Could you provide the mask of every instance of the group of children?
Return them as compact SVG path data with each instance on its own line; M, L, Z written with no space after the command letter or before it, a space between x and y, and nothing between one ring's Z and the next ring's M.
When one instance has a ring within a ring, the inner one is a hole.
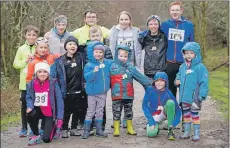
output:
M202 101L205 100L208 94L208 72L206 67L202 63L199 44L195 42L188 42L182 31L178 29L169 28L169 30L165 29L167 25L176 21L173 17L178 15L173 13L172 22L161 23L159 16L151 15L147 20L147 25L148 29L142 32L138 28L131 25L132 18L130 12L122 11L118 17L118 25L113 26L109 35L109 47L105 46L101 41L103 35L100 27L95 25L90 27L88 35L90 39L85 45L79 45L78 39L71 35L66 30L67 21L65 17L61 16L54 21L55 26L50 32L48 38L38 37L39 33L39 29L31 25L26 27L25 32L26 43L18 49L13 66L17 69L20 69L20 79L21 101L22 129L19 136L24 138L27 134L27 121L31 128L28 145L35 145L42 142L42 140L46 143L59 137L68 138L68 125L72 113L72 120L70 132L70 136L82 136L82 139L86 139L92 134L94 125L96 129L96 135L100 137L106 137L109 135L104 132L106 116L106 101L108 89L111 89L113 120L114 131L113 136L116 137L120 135L121 113L124 107L124 120L127 125L127 134L132 135L138 134L134 131L132 120L133 118L133 112L132 108L133 104L134 94L133 80L139 82L145 89L145 93L142 106L143 112L147 119L146 133L148 137L156 137L159 133L159 124L164 120L168 120L168 134L167 138L170 140L176 139L173 130L180 122L182 113L184 132L180 139L190 139L191 123L193 123L194 132L193 141L199 141L200 137L200 125L199 112L201 108ZM174 80L169 79L166 73L168 68L167 59L167 55L171 55L168 51L168 45L172 40L176 43L182 41L186 40L180 52L184 59ZM179 88L179 102L176 100L174 92L171 92L170 83L172 83ZM141 57L142 49L145 49L144 70L144 75L138 70L141 69ZM81 133L78 126L83 123L83 133ZM41 128L38 128L39 119L42 119ZM179 3L175 2L173 6L181 7ZM183 22L181 15L179 13L179 20ZM168 39L170 35L173 35L173 39ZM58 48L59 52L54 52L55 48ZM58 39L60 39L58 43L54 41Z

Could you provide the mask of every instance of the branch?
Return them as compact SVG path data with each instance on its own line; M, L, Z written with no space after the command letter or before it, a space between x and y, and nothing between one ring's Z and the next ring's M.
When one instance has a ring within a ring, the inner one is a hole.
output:
M214 71L219 68L225 65L229 65L229 60L217 66L210 70L213 71Z

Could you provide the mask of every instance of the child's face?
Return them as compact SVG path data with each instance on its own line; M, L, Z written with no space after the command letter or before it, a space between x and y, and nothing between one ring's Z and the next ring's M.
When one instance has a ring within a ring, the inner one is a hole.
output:
M49 76L49 73L45 70L41 70L43 69L39 70L38 70L36 74L38 79L41 81L45 81Z
M130 27L131 21L128 15L124 14L121 14L119 18L119 24L122 30L123 29L128 29L126 28Z
M189 62L193 59L195 58L195 53L193 51L189 50L185 50L184 53L185 59Z
M29 31L27 31L25 35L25 37L29 45L33 45L35 42L37 38L37 33L33 30Z
M46 43L42 42L40 43L36 46L36 52L39 56L43 56L47 54L49 50L48 45Z
M66 45L66 49L68 53L72 55L76 52L78 48L76 43L71 41L72 42L68 42Z
M101 50L94 50L93 53L94 58L97 60L102 60L104 57L104 52Z
M151 32L154 33L158 32L159 26L159 24L157 20L155 19L153 19L148 22L148 27Z
M165 88L166 84L167 83L163 80L159 79L160 80L155 81L155 87L159 90L163 90Z
M119 50L118 56L118 60L120 60L122 62L126 63L128 59L128 52L121 50Z
M67 25L66 23L57 23L55 27L57 28L58 34L63 34L66 29Z
M102 37L102 35L100 31L98 31L94 33L91 32L90 35L90 40L93 41L100 41Z
M85 17L84 20L87 25L92 26L96 25L98 20L97 17L96 13L92 13L88 12Z
M172 19L175 20L179 20L182 14L183 14L183 10L180 5L172 5L170 8L169 13Z

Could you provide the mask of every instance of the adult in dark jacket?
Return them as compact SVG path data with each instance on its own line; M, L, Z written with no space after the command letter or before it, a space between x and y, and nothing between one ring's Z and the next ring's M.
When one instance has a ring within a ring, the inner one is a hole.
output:
M164 33L160 30L160 26L161 22L159 17L155 15L152 15L148 18L147 23L148 29L140 33L138 39L142 47L145 51L144 66L144 74L150 78L153 78L156 72L166 71L166 59L167 43L167 39Z

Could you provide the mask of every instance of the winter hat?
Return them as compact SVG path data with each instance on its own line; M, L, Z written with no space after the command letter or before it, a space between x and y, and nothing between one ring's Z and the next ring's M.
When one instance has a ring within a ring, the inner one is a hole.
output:
M66 44L69 42L75 42L77 45L78 47L79 45L77 38L76 38L73 36L69 36L65 41L64 46L65 51L66 49Z
M161 20L159 16L155 15L152 15L148 17L147 21L147 25L148 27L148 22L151 20L156 19L158 22L160 27L161 23Z
M47 39L43 37L38 37L40 38L37 38L35 42L35 46L36 46L41 43L46 43L49 47L48 42L48 40Z
M61 15L57 16L54 20L54 24L63 23L67 24L67 17L64 15Z
M94 50L102 50L104 52L105 51L105 47L104 46L99 44L100 45L95 45L94 48Z
M37 65L36 63L34 72L36 75L37 71L42 70L46 70L49 74L50 72L50 67L47 63L41 62L37 63Z

